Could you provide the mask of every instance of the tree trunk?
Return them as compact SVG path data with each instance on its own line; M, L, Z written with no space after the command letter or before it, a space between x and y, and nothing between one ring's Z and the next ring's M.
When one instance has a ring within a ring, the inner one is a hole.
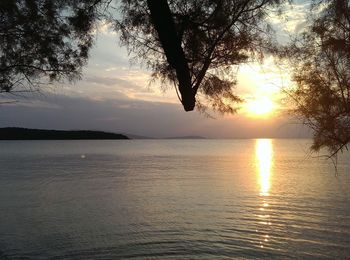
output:
M187 111L191 111L194 109L196 100L195 101L195 96L196 92L192 89L190 72L186 58L183 50L181 46L181 41L179 37L175 28L175 24L168 4L167 0L147 0L148 7L150 11L153 24L156 30L163 49L166 56L167 60L171 67L175 69L177 78L179 83L179 89L181 96L181 101L186 112Z

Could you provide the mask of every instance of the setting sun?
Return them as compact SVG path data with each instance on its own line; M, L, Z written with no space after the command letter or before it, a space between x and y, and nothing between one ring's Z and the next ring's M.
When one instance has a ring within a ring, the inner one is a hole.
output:
M254 116L262 116L270 114L275 108L274 102L268 97L266 96L262 96L264 97L260 97L247 103L246 108L248 113Z

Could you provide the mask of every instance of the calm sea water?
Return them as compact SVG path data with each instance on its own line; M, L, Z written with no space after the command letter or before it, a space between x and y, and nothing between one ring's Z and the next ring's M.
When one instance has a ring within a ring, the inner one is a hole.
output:
M0 141L0 259L110 259L134 257L139 258L209 259L216 258L350 258L350 154L345 154L339 158L337 176L331 162L320 158L313 158L308 152L309 140L137 140L101 141Z

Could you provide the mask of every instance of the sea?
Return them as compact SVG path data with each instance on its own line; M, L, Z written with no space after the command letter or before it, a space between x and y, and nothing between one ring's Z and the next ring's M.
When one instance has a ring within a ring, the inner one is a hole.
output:
M141 140L47 141L0 141L0 259L232 259L350 259L350 153L346 152L338 156L337 161L328 159L322 153L311 153L309 147L313 141L306 139L252 139L230 140L199 139L195 140Z

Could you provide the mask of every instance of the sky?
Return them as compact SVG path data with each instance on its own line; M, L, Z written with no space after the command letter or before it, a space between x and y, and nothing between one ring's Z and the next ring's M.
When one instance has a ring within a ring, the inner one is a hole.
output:
M0 127L6 127L10 126L45 129L83 129L107 131L153 137L166 137L196 135L212 138L302 138L310 136L310 132L293 119L289 118L283 110L281 103L281 90L290 84L289 74L276 66L272 57L268 57L263 64L251 64L241 66L239 70L237 92L247 101L236 115L215 115L212 119L196 111L185 112L177 98L174 88L163 92L159 87L159 83L150 84L150 72L138 64L131 64L126 48L120 46L117 34L108 28L106 24L101 24L96 32L96 41L90 55L88 64L83 71L82 79L73 84L65 83L56 84L44 87L39 93L30 93L13 96L6 94L0 97L4 100L13 100L13 103L0 105ZM288 34L300 31L303 27L305 4L296 4L285 12L282 18L272 13L269 18L274 25L281 41L288 39Z

